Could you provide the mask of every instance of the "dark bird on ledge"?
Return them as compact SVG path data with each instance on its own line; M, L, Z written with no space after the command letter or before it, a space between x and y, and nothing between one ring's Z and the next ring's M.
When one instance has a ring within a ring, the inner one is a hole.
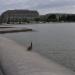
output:
M29 47L28 45L27 51L31 51L32 49L32 41Z

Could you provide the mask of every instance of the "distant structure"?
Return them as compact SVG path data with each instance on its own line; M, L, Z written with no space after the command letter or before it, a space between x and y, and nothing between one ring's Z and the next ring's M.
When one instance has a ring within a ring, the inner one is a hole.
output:
M20 23L18 24L25 22L33 21L33 19L39 16L39 13L37 11L31 10L8 10L4 12L4 14L3 12L1 16L2 22L3 23L9 23L7 24L12 23Z
M39 13L35 10L25 10L19 9L21 10L8 10L4 12L0 15L0 23L1 25L5 23L6 24L22 24L35 23L45 23L48 22L46 23L51 22L75 22L75 14L61 13L50 13L43 15L39 15Z

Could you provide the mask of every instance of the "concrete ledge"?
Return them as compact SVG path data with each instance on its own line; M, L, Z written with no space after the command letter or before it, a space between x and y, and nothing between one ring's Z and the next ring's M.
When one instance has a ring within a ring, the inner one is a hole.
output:
M20 32L24 32L33 31L33 30L29 28L24 28L26 27L22 28L24 27L0 27L0 34L9 33Z
M28 52L26 49L26 47L23 47L19 45L15 42L6 38L0 37L0 58L1 64L5 73L5 75L75 75L75 73L72 71L60 65L55 63L56 62L52 62L52 61L47 59L36 53L31 51L32 52Z

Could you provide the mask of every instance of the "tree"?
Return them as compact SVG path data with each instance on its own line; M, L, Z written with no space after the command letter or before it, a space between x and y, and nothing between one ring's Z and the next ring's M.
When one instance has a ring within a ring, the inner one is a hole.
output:
M39 22L40 20L40 18L34 18L34 21Z
M51 22L50 21L54 22L58 19L56 19L56 15L54 14L53 14L49 15L49 17L47 18L47 22Z

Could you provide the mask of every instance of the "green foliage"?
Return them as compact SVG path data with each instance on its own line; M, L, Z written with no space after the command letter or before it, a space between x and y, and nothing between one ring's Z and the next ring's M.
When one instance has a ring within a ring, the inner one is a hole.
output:
M40 18L34 18L34 21L39 22L40 20Z
M56 19L56 15L53 14L51 15L47 18L47 22L54 22L58 19Z
M47 15L43 15L41 18L40 16L40 21L43 22L75 22L75 14L49 14Z

